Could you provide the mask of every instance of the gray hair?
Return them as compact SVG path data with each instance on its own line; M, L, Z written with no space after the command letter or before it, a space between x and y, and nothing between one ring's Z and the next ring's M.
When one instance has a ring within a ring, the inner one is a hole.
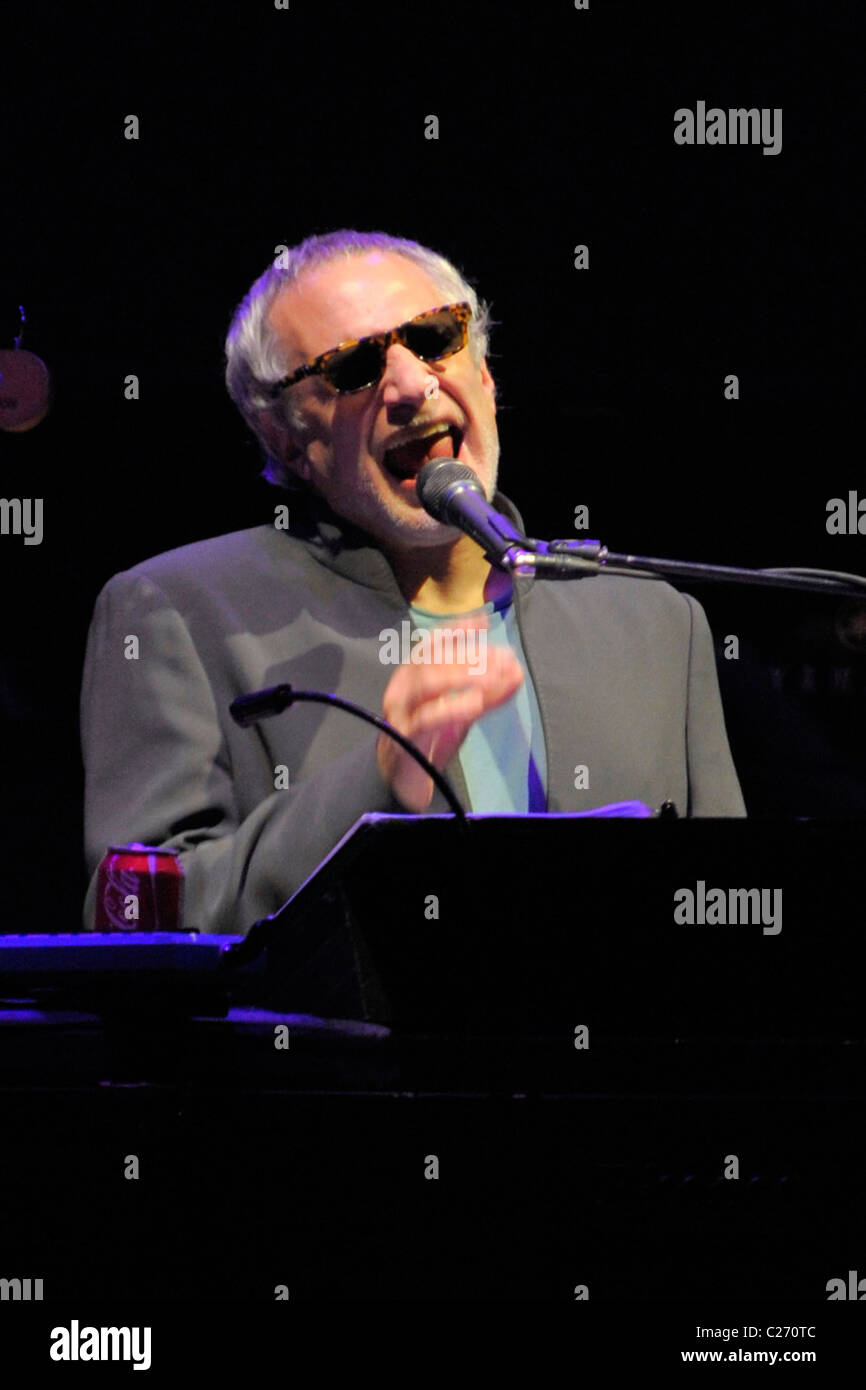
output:
M265 272L257 279L234 313L225 343L227 391L258 440L266 462L261 474L272 484L291 490L305 490L304 484L275 449L274 437L287 428L295 444L303 450L310 436L303 413L287 392L273 400L267 389L288 374L290 369L267 317L277 295L304 272L327 261L378 251L399 254L419 265L443 295L443 303L468 302L472 309L468 341L470 355L477 366L487 354L491 321L489 306L478 298L475 290L448 259L416 242L382 233L343 229L328 234L311 236L294 248L276 248L279 254Z

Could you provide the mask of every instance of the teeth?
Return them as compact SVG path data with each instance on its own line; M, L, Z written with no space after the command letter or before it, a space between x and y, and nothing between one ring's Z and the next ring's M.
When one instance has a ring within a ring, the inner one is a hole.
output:
M449 433L452 427L448 425L433 430L428 434L413 436L403 440L397 445L392 445L386 450L386 454L391 452L395 449L411 443L417 443L422 440L430 442L442 435Z
M413 477L416 470L413 466L403 469L389 461L395 451L409 444L417 444L423 442L428 445L437 439L457 431L457 427L451 424L446 424L431 430L428 434L411 436L396 445L392 445L383 453L383 462L390 472L399 477Z

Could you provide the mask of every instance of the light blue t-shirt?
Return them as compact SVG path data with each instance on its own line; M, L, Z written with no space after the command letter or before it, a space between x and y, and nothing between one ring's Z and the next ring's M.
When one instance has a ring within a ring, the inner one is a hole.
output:
M458 758L466 783L472 812L545 812L547 768L542 725L535 692L525 658L511 596L509 592L495 602L489 602L476 612L485 612L488 618L487 645L510 646L523 668L524 681L513 697L476 720L470 728L459 751ZM449 622L466 614L434 614L410 604L411 621L416 628L448 627Z

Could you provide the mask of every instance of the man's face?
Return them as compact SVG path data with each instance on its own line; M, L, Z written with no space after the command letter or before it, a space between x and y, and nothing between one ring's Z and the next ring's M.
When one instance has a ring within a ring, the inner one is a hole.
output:
M459 449L444 450L475 471L489 499L495 491L499 452L493 379L484 360L476 367L467 347L438 362L422 362L400 343L388 348L385 370L378 384L353 394L335 395L319 376L306 379L288 389L312 428L313 439L291 465L327 502L333 511L393 548L451 544L461 533L430 518L418 501L414 479L424 459L400 464L387 455L388 450L446 423L459 430ZM447 300L418 264L393 253L375 252L327 263L306 272L275 299L268 316L287 354L287 371L292 371L342 342L388 330Z

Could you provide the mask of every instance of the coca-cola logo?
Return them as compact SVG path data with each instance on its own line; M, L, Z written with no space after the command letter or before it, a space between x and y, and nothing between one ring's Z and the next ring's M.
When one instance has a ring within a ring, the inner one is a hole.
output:
M135 930L141 927L140 879L138 874L131 870L113 869L106 872L105 886L102 901L105 916L110 928L121 930ZM138 908L135 916L128 915L128 899L131 895L138 901Z

